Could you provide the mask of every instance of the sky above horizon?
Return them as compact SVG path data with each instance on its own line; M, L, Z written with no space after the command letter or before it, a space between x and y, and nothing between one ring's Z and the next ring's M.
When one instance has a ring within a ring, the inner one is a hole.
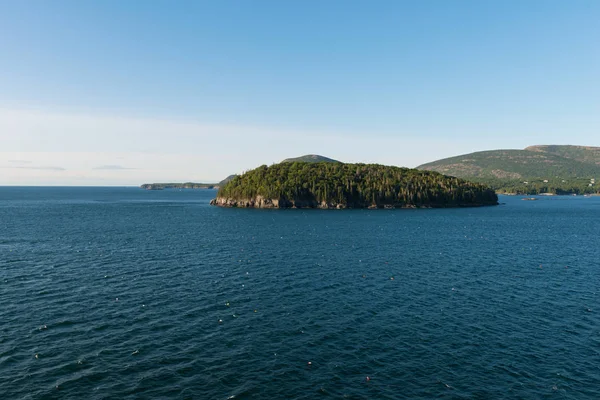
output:
M497 1L464 0L382 1L177 1L14 1L0 0L0 185L138 185L145 182L172 181L216 182L231 174L305 154L319 154L346 162L368 162L411 167L434 160L477 151L543 144L600 145L600 1L513 0Z

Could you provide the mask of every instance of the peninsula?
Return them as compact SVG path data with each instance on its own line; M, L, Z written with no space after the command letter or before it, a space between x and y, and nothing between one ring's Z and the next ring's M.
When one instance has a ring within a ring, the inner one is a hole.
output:
M235 177L219 189L217 197L211 201L212 205L224 207L275 208L319 208L323 209L362 208L413 208L458 207L498 205L498 198L494 191L482 184L468 182L458 178L446 176L436 172L419 170L374 164L349 164L338 162L284 162L270 166L264 165Z

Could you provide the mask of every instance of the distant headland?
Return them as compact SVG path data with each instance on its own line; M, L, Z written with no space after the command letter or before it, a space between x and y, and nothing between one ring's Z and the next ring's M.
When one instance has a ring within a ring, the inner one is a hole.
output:
M240 175L236 175L228 182L220 187L216 198L211 201L212 205L224 207L267 208L309 208L332 209L357 208L416 208L465 207L498 205L498 198L494 191L482 184L471 183L458 178L446 176L436 172L419 170L374 164L348 164L334 161L316 161L312 155L309 161L288 161L270 166L264 165Z

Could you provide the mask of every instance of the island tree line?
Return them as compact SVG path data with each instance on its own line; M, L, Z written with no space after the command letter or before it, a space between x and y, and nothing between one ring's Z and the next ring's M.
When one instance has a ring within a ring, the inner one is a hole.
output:
M277 164L270 166L264 165L236 177L219 189L218 197L234 199L252 199L260 196L266 198L309 203L332 203L353 208L390 206L399 207L415 206L448 207L452 206L497 204L497 197L494 191L482 184L468 182L458 178L446 176L436 172L371 164L317 163L295 162Z

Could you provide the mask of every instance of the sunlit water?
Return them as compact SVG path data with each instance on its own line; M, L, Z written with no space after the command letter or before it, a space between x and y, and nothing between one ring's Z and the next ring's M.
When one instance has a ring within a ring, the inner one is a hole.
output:
M135 188L0 188L0 397L8 399L94 399L115 398L273 399L278 398L463 399L600 399L600 197L554 197L531 201L501 195L502 206L467 209L384 210L264 210L215 208L208 205L214 190L146 191Z

